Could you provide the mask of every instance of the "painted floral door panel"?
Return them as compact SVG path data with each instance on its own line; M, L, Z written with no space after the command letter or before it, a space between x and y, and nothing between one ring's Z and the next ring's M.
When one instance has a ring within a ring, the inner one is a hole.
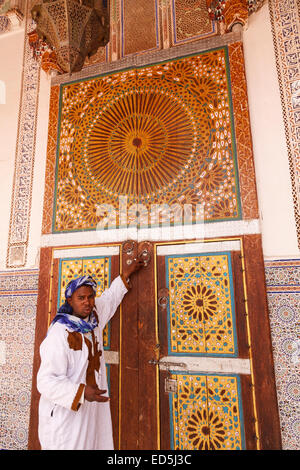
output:
M170 393L169 400L170 412L171 444L172 448L180 450L212 450L225 449L236 450L245 449L245 441L240 379L238 375L230 375L172 372L170 379L176 381L177 389L176 393Z
M168 354L188 354L225 355L234 357L238 356L234 298L232 279L231 259L228 253L183 256L182 255L170 256L166 257L166 280L169 291L168 324Z
M218 251L199 253L180 253L174 249L174 253L158 257L158 311L160 354L159 362L160 376L160 436L162 449L195 450L255 449L256 444L254 436L249 353L245 315L241 260L239 251Z

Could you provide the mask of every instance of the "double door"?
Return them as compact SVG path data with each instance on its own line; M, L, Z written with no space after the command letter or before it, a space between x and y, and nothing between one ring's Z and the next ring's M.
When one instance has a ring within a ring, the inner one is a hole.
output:
M124 298L119 310L104 330L104 348L110 392L115 448L120 449L228 450L280 448L280 436L264 280L260 241L256 235L216 240L163 242L138 242L130 240L119 244L42 250L46 267L43 282L49 282L49 297L39 299L38 320L46 329L61 302L65 285L70 279L86 273L97 279L99 295L121 271L139 255L144 261L144 268L132 276L132 287ZM36 431L36 400L33 399L31 415L32 430L30 440L31 449L38 446ZM37 354L34 368L38 367Z

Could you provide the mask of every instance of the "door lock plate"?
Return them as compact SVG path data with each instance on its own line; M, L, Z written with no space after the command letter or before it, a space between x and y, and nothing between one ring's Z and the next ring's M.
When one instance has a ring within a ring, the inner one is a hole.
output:
M165 381L165 392L168 393L176 393L177 391L177 381L176 379L166 378Z

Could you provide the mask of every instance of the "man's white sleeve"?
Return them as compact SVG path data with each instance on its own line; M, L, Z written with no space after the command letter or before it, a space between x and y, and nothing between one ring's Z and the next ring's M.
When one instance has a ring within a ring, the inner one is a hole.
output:
M85 385L81 383L78 384L71 382L67 376L68 364L68 344L64 334L65 332L58 327L55 332L51 331L41 344L40 348L41 364L37 376L37 387L39 392L47 399L54 403L72 410L77 411Z
M121 302L125 294L128 292L129 286L127 287L125 283L121 276L117 276L111 284L109 288L102 293L102 295L95 300L96 307L99 314L99 322L101 327L103 328L113 315Z

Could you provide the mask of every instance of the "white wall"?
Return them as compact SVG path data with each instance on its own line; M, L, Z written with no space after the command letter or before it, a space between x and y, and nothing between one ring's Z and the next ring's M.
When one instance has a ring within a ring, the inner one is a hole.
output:
M24 37L24 28L16 32L0 35L0 79L5 83L6 91L6 99L5 104L0 104L0 211L1 215L0 232L0 270L6 270L6 261L10 213L16 145L22 74ZM41 232L46 156L48 127L50 92L50 77L42 71L40 77L37 126L36 133L36 147L34 169L34 174L29 239L26 268L38 267L40 262L38 258Z
M38 107L38 114L36 136L37 134L34 169L34 179L32 193L32 201L30 227L28 252L27 261L27 267L39 267L39 252L41 237L44 195L46 159L47 151L48 128L49 114L50 92L51 78L43 71L41 71L40 78L39 100Z
M0 206L0 212L1 216L0 223L0 270L5 270L7 249L11 199L15 157L19 107L23 54L24 30L22 29L15 32L0 35L0 80L4 81L6 90L6 97L5 104L0 104Z
M288 158L283 119L279 90L268 5L266 4L256 13L250 16L248 26L243 35L250 117L253 143L259 204L262 223L263 250L265 258L294 258L299 256L293 208L291 181L288 164Z

